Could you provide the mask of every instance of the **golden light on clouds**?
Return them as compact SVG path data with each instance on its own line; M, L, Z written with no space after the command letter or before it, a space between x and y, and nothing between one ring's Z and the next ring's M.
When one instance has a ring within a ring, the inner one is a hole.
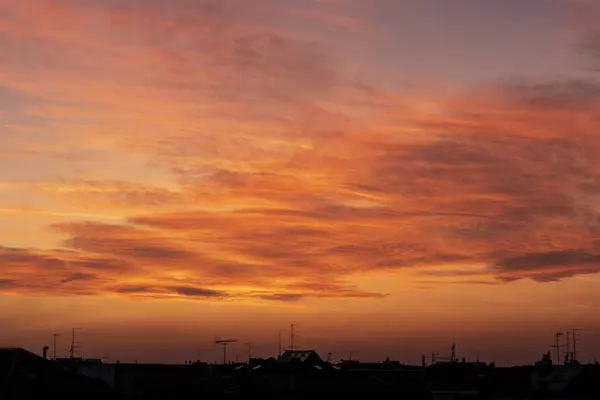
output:
M577 71L566 70L565 75L507 76L506 65L490 65L482 52L503 51L503 46L482 50L476 40L454 45L458 56L447 55L448 66L427 61L444 50L435 38L408 24L403 32L381 12L437 13L428 6L397 6L382 0L370 6L355 2L275 1L175 1L167 5L157 1L24 2L4 4L0 24L0 218L0 291L7 300L22 296L38 300L12 304L26 314L45 298L54 304L77 297L88 309L121 303L112 323L145 308L153 325L163 315L189 310L187 300L204 310L210 323L222 328L228 324L211 309L239 316L255 309L269 329L280 323L275 310L286 310L310 325L326 317L343 325L343 318L361 318L384 330L380 317L403 313L428 330L443 304L454 304L457 319L491 322L493 314L513 327L525 320L510 314L511 298L549 325L540 302L559 295L547 285L561 285L581 321L594 299L588 286L600 272L600 139L600 87L596 72L600 43L593 27L576 32L580 50L585 48L586 60ZM539 28L530 45L545 48L557 32ZM415 37L411 46L399 39L396 50L386 41L394 32ZM464 65L478 69L478 74L452 75L461 56ZM490 27L488 37L506 46L515 44ZM532 69L537 60L515 55L514 63ZM485 305L471 311L459 310L478 299ZM149 312L145 302L164 305L164 311ZM414 333L417 328L394 325L389 329ZM103 323L111 325L110 314L103 315ZM453 86L434 85L434 78Z

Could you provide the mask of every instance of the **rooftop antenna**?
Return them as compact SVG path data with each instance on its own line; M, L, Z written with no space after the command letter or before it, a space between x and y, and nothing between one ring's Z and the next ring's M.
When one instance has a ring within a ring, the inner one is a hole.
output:
M557 364L560 364L560 348L564 346L560 344L560 337L564 334L561 332L556 332L554 336L554 343L551 347L555 348Z
M578 333L576 332L581 331L581 329L575 328L573 328L572 331L572 336L573 350L573 354L572 359L576 361L577 361L577 354L576 343L581 335Z
M72 328L72 337L70 351L70 358L73 359L75 355L77 348L79 348L79 346L80 342L76 342L75 337L75 333L77 330L81 330L81 328Z
M278 358L281 357L281 350L282 346L281 339L281 331L278 331Z
M223 347L223 364L226 364L227 362L227 347L229 343L233 343L237 342L237 339L219 339L215 340L216 345L217 344L221 344Z
M248 342L244 344L247 346L248 354L248 362L250 365L251 361L252 355L251 349L252 350L253 343L249 342Z
M294 324L291 324L290 337L290 350L293 351L294 351Z
M567 364L569 363L571 359L570 356L571 356L570 349L570 339L571 333L570 331L566 331L565 345L566 351L565 349L564 363Z
M61 336L62 335L58 333L54 333L53 336L53 359L56 360L57 356L57 338Z

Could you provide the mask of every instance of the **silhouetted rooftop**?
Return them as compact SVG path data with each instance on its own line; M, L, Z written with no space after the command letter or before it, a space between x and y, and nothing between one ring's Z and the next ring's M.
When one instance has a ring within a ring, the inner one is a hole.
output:
M308 363L315 362L322 362L321 357L313 350L288 350L283 353L278 359L279 362L310 362Z
M119 398L115 392L102 381L91 379L65 369L53 362L20 348L0 348L0 376L2 380L0 384L0 398L4 399L31 398L39 398L50 395L58 395L75 394L83 396L100 396L98 398Z

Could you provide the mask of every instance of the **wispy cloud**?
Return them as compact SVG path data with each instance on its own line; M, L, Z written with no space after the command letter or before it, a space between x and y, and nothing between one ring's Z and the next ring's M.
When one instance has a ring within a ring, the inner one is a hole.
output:
M3 16L0 25L10 55L0 68L1 106L8 119L0 134L13 154L38 154L29 170L2 175L1 191L20 195L0 199L0 214L57 212L73 221L49 226L57 237L56 250L1 247L0 291L76 293L219 300L243 299L297 301L309 298L383 298L387 294L352 284L357 277L386 273L406 274L417 285L472 284L503 284L520 279L532 279L541 283L599 271L600 208L600 168L597 163L600 95L599 84L591 79L522 79L473 87L471 93L386 90L361 80L322 43L305 40L264 16L282 9L259 2L178 2L170 8L159 2L63 2L52 5L24 0ZM333 8L300 14L361 32L359 22ZM113 225L89 222L89 215L113 212L126 216ZM22 29L24 19L31 21L31 29Z

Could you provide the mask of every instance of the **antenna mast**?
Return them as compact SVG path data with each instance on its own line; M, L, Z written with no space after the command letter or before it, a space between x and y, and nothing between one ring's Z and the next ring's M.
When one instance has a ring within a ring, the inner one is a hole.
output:
M281 340L281 331L278 331L278 358L281 357L281 349L282 345Z
M248 352L248 364L252 363L251 362L252 354L251 352L253 344L254 343L248 342L244 344L247 346Z
M290 337L291 348L289 349L292 351L294 351L294 324L291 324Z
M560 349L563 345L560 344L560 336L564 335L563 334L562 332L556 332L554 336L554 343L551 347L555 348L556 354L555 352L556 356L557 364L560 364Z
M570 348L570 339L571 333L570 331L566 331L565 349L565 364L567 364L569 363L571 359Z
M53 359L56 360L57 356L57 337L60 337L61 335L57 333L54 333L53 336Z
M572 331L573 352L573 356L572 359L576 361L577 361L577 354L576 343L581 335L578 333L576 332L581 331L581 329L573 328Z
M237 339L226 339L222 340L215 340L216 345L217 344L221 344L223 347L223 364L225 365L227 362L227 347L229 343L233 343L237 342Z
M72 328L72 337L70 351L70 358L73 359L75 355L77 348L79 348L79 346L80 342L76 342L75 339L75 334L76 330L81 330L81 328Z

